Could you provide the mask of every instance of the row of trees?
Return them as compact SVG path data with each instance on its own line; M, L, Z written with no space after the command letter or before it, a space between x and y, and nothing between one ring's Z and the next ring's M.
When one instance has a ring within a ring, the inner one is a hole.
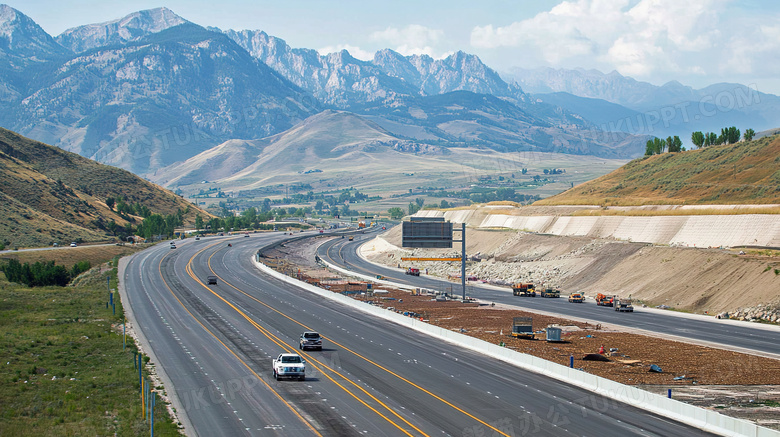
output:
M728 128L722 128L720 136L713 132L705 133L699 131L693 132L691 138L692 143L698 148L701 148L715 145L730 144L734 144L740 140L740 130L733 126ZM746 129L742 138L746 141L751 141L755 135L755 131L750 128Z
M55 261L28 263L21 264L17 259L9 259L8 262L0 267L8 281L23 284L29 287L46 286L64 286L81 273L91 268L91 264L87 261L82 261L77 263L69 270L60 265L55 265Z
M746 129L742 137L739 129L733 126L726 128L722 128L720 136L714 132L705 133L700 131L693 132L691 136L691 142L698 148L708 147L714 145L733 144L739 142L741 137L746 141L751 141L755 135L754 129ZM682 146L682 142L678 136L670 137L665 140L656 137L647 141L645 155L651 155L664 153L665 151L672 152L678 152L686 150Z
M670 136L665 140L656 137L647 141L645 155L661 154L668 150L670 152L679 152L684 150L681 139L677 136Z

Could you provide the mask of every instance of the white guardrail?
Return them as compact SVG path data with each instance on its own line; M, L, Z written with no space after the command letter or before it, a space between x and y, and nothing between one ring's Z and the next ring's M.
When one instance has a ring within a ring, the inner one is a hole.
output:
M544 375L593 392L605 397L723 436L776 437L780 437L780 432L766 428L745 420L734 418L709 410L623 384L504 347L446 329L344 296L295 279L274 270L261 263L253 256L254 265L262 272L326 298L395 323L509 363L523 369ZM328 264L332 268L343 273L399 288L409 289L409 286L385 281L354 273Z

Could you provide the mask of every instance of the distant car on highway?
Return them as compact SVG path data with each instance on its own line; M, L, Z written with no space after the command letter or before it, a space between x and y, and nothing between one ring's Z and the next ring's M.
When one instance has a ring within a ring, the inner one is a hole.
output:
M209 275L211 276L207 276L207 284L210 285L217 285L217 276Z
M71 242L70 245L70 247L77 247L77 243L75 242Z
M299 349L304 350L309 349L322 350L322 342L320 334L317 332L311 331L307 331L302 333L299 340Z

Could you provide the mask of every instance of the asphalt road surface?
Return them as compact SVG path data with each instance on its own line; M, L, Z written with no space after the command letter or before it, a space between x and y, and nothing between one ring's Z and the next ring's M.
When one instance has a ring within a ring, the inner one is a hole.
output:
M739 325L732 323L721 323L716 320L703 320L655 311L645 311L637 307L633 313L617 312L611 307L600 307L591 302L581 304L569 303L564 295L557 299L522 297L514 296L508 286L505 291L471 284L467 286L467 295L479 299L513 305L533 311L538 310L576 318L588 319L611 325L618 325L717 344L736 349L740 348L780 356L780 330L768 330L761 327L752 327L747 322ZM440 290L451 290L457 296L462 295L462 288L460 284L422 275L418 277L406 275L401 269L387 268L370 263L359 257L356 253L358 246L374 236L370 234L360 235L352 242L342 239L331 240L319 247L318 254L322 259L355 272L373 276L381 275L392 281L418 287Z
M699 430L592 393L431 338L417 332L318 297L285 282L260 274L250 259L259 247L284 236L277 233L237 237L215 237L178 241L176 250L163 243L133 256L123 273L125 292L135 318L135 328L142 330L156 358L155 366L162 367L172 383L178 411L187 415L190 435L359 436L523 436L527 435L582 436L678 436L707 435ZM307 381L277 381L272 378L271 358L284 351L298 351L307 362ZM318 330L324 337L323 351L300 351L296 348L299 335L306 330ZM218 285L206 286L206 275L218 275Z

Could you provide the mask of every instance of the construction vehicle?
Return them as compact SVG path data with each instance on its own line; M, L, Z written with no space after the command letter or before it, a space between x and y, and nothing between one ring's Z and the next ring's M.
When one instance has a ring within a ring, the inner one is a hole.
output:
M407 267L405 274L415 276L420 276L420 270L417 268L409 267L408 269Z
M583 294L578 292L574 292L576 293L573 293L569 296L568 301L572 303L583 303L585 299Z
M611 307L614 306L615 298L615 296L607 296L601 293L598 293L595 298L597 305L602 306L607 306Z
M513 320L512 329L511 333L512 337L525 337L533 339L535 338L535 334L533 330L532 321L532 317L514 317Z
M633 312L632 300L627 298L620 298L615 300L614 306L616 311L623 312Z
M517 283L512 286L513 295L515 296L532 297L536 297L535 287L533 283Z
M559 298L560 296L560 291L559 289L551 288L547 288L540 292L540 296L544 298Z
M365 221L359 221L358 224L358 228L361 229L366 228L366 224Z
M349 236L348 239L348 241L352 241L354 240L354 236Z

